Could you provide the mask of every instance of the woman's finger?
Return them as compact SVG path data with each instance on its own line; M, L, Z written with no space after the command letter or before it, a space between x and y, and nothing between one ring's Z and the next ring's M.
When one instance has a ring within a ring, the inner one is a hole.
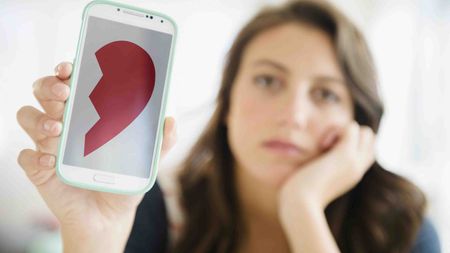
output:
M175 143L177 138L176 129L176 123L174 118L172 117L168 117L165 119L164 126L163 142L162 145L161 156L164 157L169 151L173 146Z
M33 94L41 104L42 101L58 101L63 102L67 100L70 91L69 86L62 81L58 78L54 76L46 76L35 81L33 85Z
M364 127L361 127L360 136L358 147L358 156L360 159L363 169L367 169L374 161L375 138L375 135L372 129L366 126L362 126Z
M41 78L35 81L33 85L33 93L42 107L49 117L59 120L63 117L65 102L69 96L70 90L69 86L72 69L72 64L69 62L62 62L55 67L55 76L49 76Z
M45 138L50 137L59 136L62 129L62 123L53 119L31 106L24 106L18 110L17 115L17 120L19 124L31 138L35 143L40 141Z
M43 153L46 153L51 154L56 156L58 152L58 146L60 138L61 137L48 137L36 142L36 147L37 151L39 151Z
M58 64L55 68L55 76L61 80L64 81L69 80L70 77L72 73L72 69L73 69L72 63L65 61L67 62L62 62Z
M66 104L65 102L57 101L41 101L40 103L45 112L50 118L60 121L62 121Z
M341 135L337 144L335 148L336 152L342 152L346 154L353 154L357 151L359 138L359 131L360 127L358 123L356 121L352 121L345 129Z
M34 185L38 186L48 181L48 180L55 172L54 168L56 159L55 156L39 152L29 149L23 149L19 154L17 159L18 163L23 169L30 180Z
M366 126L362 126L360 130L359 137L358 149L361 150L366 150L371 142L371 136L373 135L373 131L368 127Z

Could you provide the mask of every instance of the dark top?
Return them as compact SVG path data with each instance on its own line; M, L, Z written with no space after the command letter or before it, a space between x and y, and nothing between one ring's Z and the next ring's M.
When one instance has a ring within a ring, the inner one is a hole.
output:
M125 253L145 253L149 252L154 253L166 253L169 238L168 233L168 220L166 208L161 190L158 184L156 182L152 189L146 193L141 203L139 204L132 230L125 249ZM412 253L441 253L439 238L433 225L429 219L425 219L419 232L413 248Z

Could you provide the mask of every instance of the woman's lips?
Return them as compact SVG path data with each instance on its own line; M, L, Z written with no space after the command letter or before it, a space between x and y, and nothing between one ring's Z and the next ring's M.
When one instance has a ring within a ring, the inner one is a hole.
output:
M298 146L288 141L276 140L269 140L271 141L264 142L263 145L265 148L274 153L287 156L297 156L305 152L304 151L304 150Z

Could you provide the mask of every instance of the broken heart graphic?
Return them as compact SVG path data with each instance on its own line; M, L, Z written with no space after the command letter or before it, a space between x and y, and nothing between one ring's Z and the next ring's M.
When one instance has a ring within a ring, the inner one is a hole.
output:
M84 156L88 155L96 150L115 137L136 119L143 110L151 98L155 84L155 67L151 57L146 51L139 46L129 41L116 41L108 44L99 49L95 54L103 75L89 96L90 99L100 118L88 131L85 136Z

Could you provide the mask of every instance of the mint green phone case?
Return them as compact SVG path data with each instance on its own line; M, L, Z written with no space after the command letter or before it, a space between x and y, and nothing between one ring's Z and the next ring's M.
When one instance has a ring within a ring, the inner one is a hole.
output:
M70 181L66 178L64 178L60 170L60 166L62 162L61 156L62 152L61 144L67 137L65 131L66 123L63 119L63 128L61 137L58 146L58 155L56 161L56 175L66 184L86 189L121 194L128 194L130 195L144 193L148 191L154 184L156 180L163 136L163 132L166 106L169 89L170 79L172 67L172 63L176 41L178 27L172 18L164 14L157 12L123 4L105 0L94 0L87 5L84 9L82 19L83 20L77 45L76 57L73 64L73 72L78 72L79 65L77 60L80 58L80 52L81 40L86 28L87 22L87 13L92 6L98 4L104 4L133 10L145 13L151 15L159 16L164 18L172 23L174 27L174 33L168 63L168 68L165 81L162 102L162 108L160 116L158 120L158 127L159 131L156 137L156 144L157 146L153 161L151 174L145 187L137 191L123 191L112 188L105 187L79 182ZM64 113L63 118L65 120L69 110L70 103L69 103L73 96L72 91L67 101ZM74 78L71 78L71 87L73 87Z

